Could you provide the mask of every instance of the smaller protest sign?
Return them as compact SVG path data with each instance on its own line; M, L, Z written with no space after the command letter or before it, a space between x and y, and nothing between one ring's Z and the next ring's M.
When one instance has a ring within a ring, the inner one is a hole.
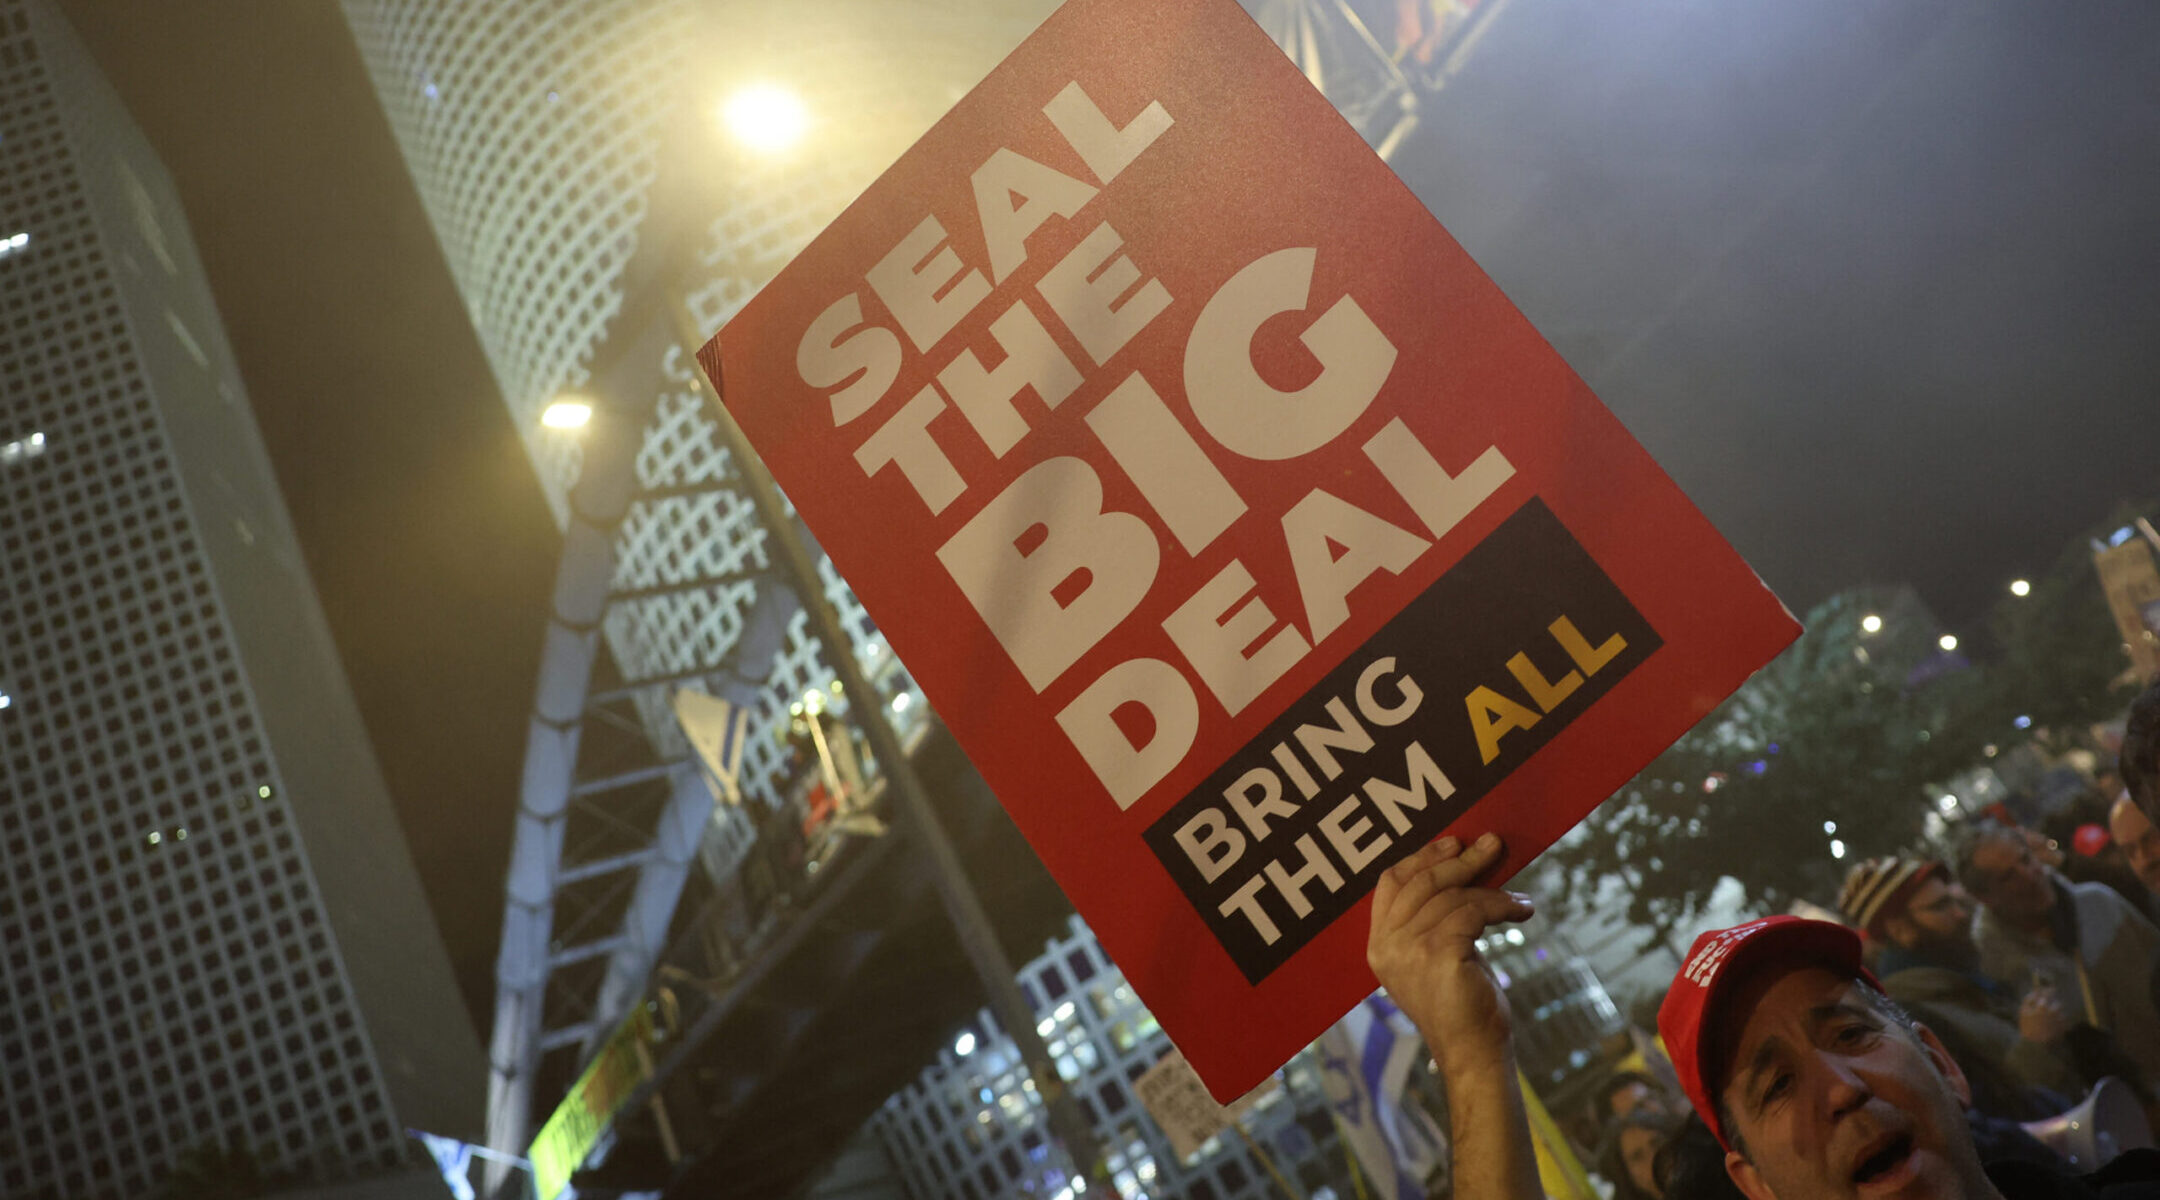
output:
M1216 1102L1183 1054L1173 1049L1134 1083L1134 1093L1169 1139L1174 1153L1181 1160L1189 1158L1205 1143L1228 1128L1265 1097L1281 1088L1276 1078L1270 1075L1257 1087L1226 1106Z

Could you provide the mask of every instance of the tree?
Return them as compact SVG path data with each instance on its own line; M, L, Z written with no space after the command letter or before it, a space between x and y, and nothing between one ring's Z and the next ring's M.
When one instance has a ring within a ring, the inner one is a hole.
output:
M1631 892L1629 919L1661 937L1702 909L1723 877L1740 882L1751 904L1781 909L1797 897L1827 903L1856 856L1893 852L1920 839L1931 806L1927 786L1978 758L1985 735L1975 720L1983 696L1965 660L1935 648L1936 629L1909 589L1843 592L1809 612L1803 637L1652 763L1553 852L1564 875L1561 901L1616 874ZM1862 624L1872 614L1882 622L1873 632Z
M1990 616L1991 654L1980 666L1938 646L1935 624L1910 588L1858 589L1833 597L1808 613L1802 637L1638 775L1547 855L1559 878L1562 904L1615 876L1628 886L1630 921L1648 928L1653 943L1702 910L1724 877L1736 879L1753 906L1782 910L1797 898L1832 904L1845 871L1857 858L1910 850L1922 842L1945 782L2031 739L2058 753L2127 704L2126 660L2092 567L2091 541L2160 505L2123 506L2110 520L2074 540L2024 597L2004 596Z

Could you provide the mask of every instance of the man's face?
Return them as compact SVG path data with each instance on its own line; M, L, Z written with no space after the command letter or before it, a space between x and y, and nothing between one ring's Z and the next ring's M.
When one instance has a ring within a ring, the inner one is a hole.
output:
M1960 887L1932 875L1918 886L1901 914L1902 920L1889 922L1891 935L1907 949L1961 952L1971 949L1972 898Z
M2042 919L2052 908L2056 898L2046 871L2022 839L2016 836L2000 836L1985 841L1974 850L1972 861L1977 878L1975 890L1980 900L2011 922L2027 922Z
M2149 890L2160 892L2160 829L2132 802L2123 799L2115 804L2110 815L2110 835L2123 849L2129 864Z
M1984 1178L1962 1114L1968 1098L1964 1080L1934 1037L1893 1025L1871 1007L1858 982L1821 966L1788 968L1766 967L1725 1002L1722 1011L1745 1019L1738 1030L1720 1030L1721 1062L1728 1064L1720 1093L1737 1149L1727 1156L1728 1173L1751 1200L1825 1200L1852 1197L1868 1200L1951 1200L1984 1193Z

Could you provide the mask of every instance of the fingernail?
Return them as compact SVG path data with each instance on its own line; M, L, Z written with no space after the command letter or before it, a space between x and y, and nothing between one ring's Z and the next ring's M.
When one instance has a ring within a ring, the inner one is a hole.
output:
M1499 848L1500 840L1496 834L1491 832L1486 832L1477 839L1476 845L1480 850L1488 852Z
M1510 896L1517 902L1526 905L1534 905L1534 898L1528 894L1516 892L1509 892Z

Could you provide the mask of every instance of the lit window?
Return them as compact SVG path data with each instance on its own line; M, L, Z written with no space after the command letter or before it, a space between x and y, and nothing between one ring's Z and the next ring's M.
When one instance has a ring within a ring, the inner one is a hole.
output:
M27 437L0 444L0 463L9 463L37 456L44 452L46 445L46 435L41 432L34 432Z

